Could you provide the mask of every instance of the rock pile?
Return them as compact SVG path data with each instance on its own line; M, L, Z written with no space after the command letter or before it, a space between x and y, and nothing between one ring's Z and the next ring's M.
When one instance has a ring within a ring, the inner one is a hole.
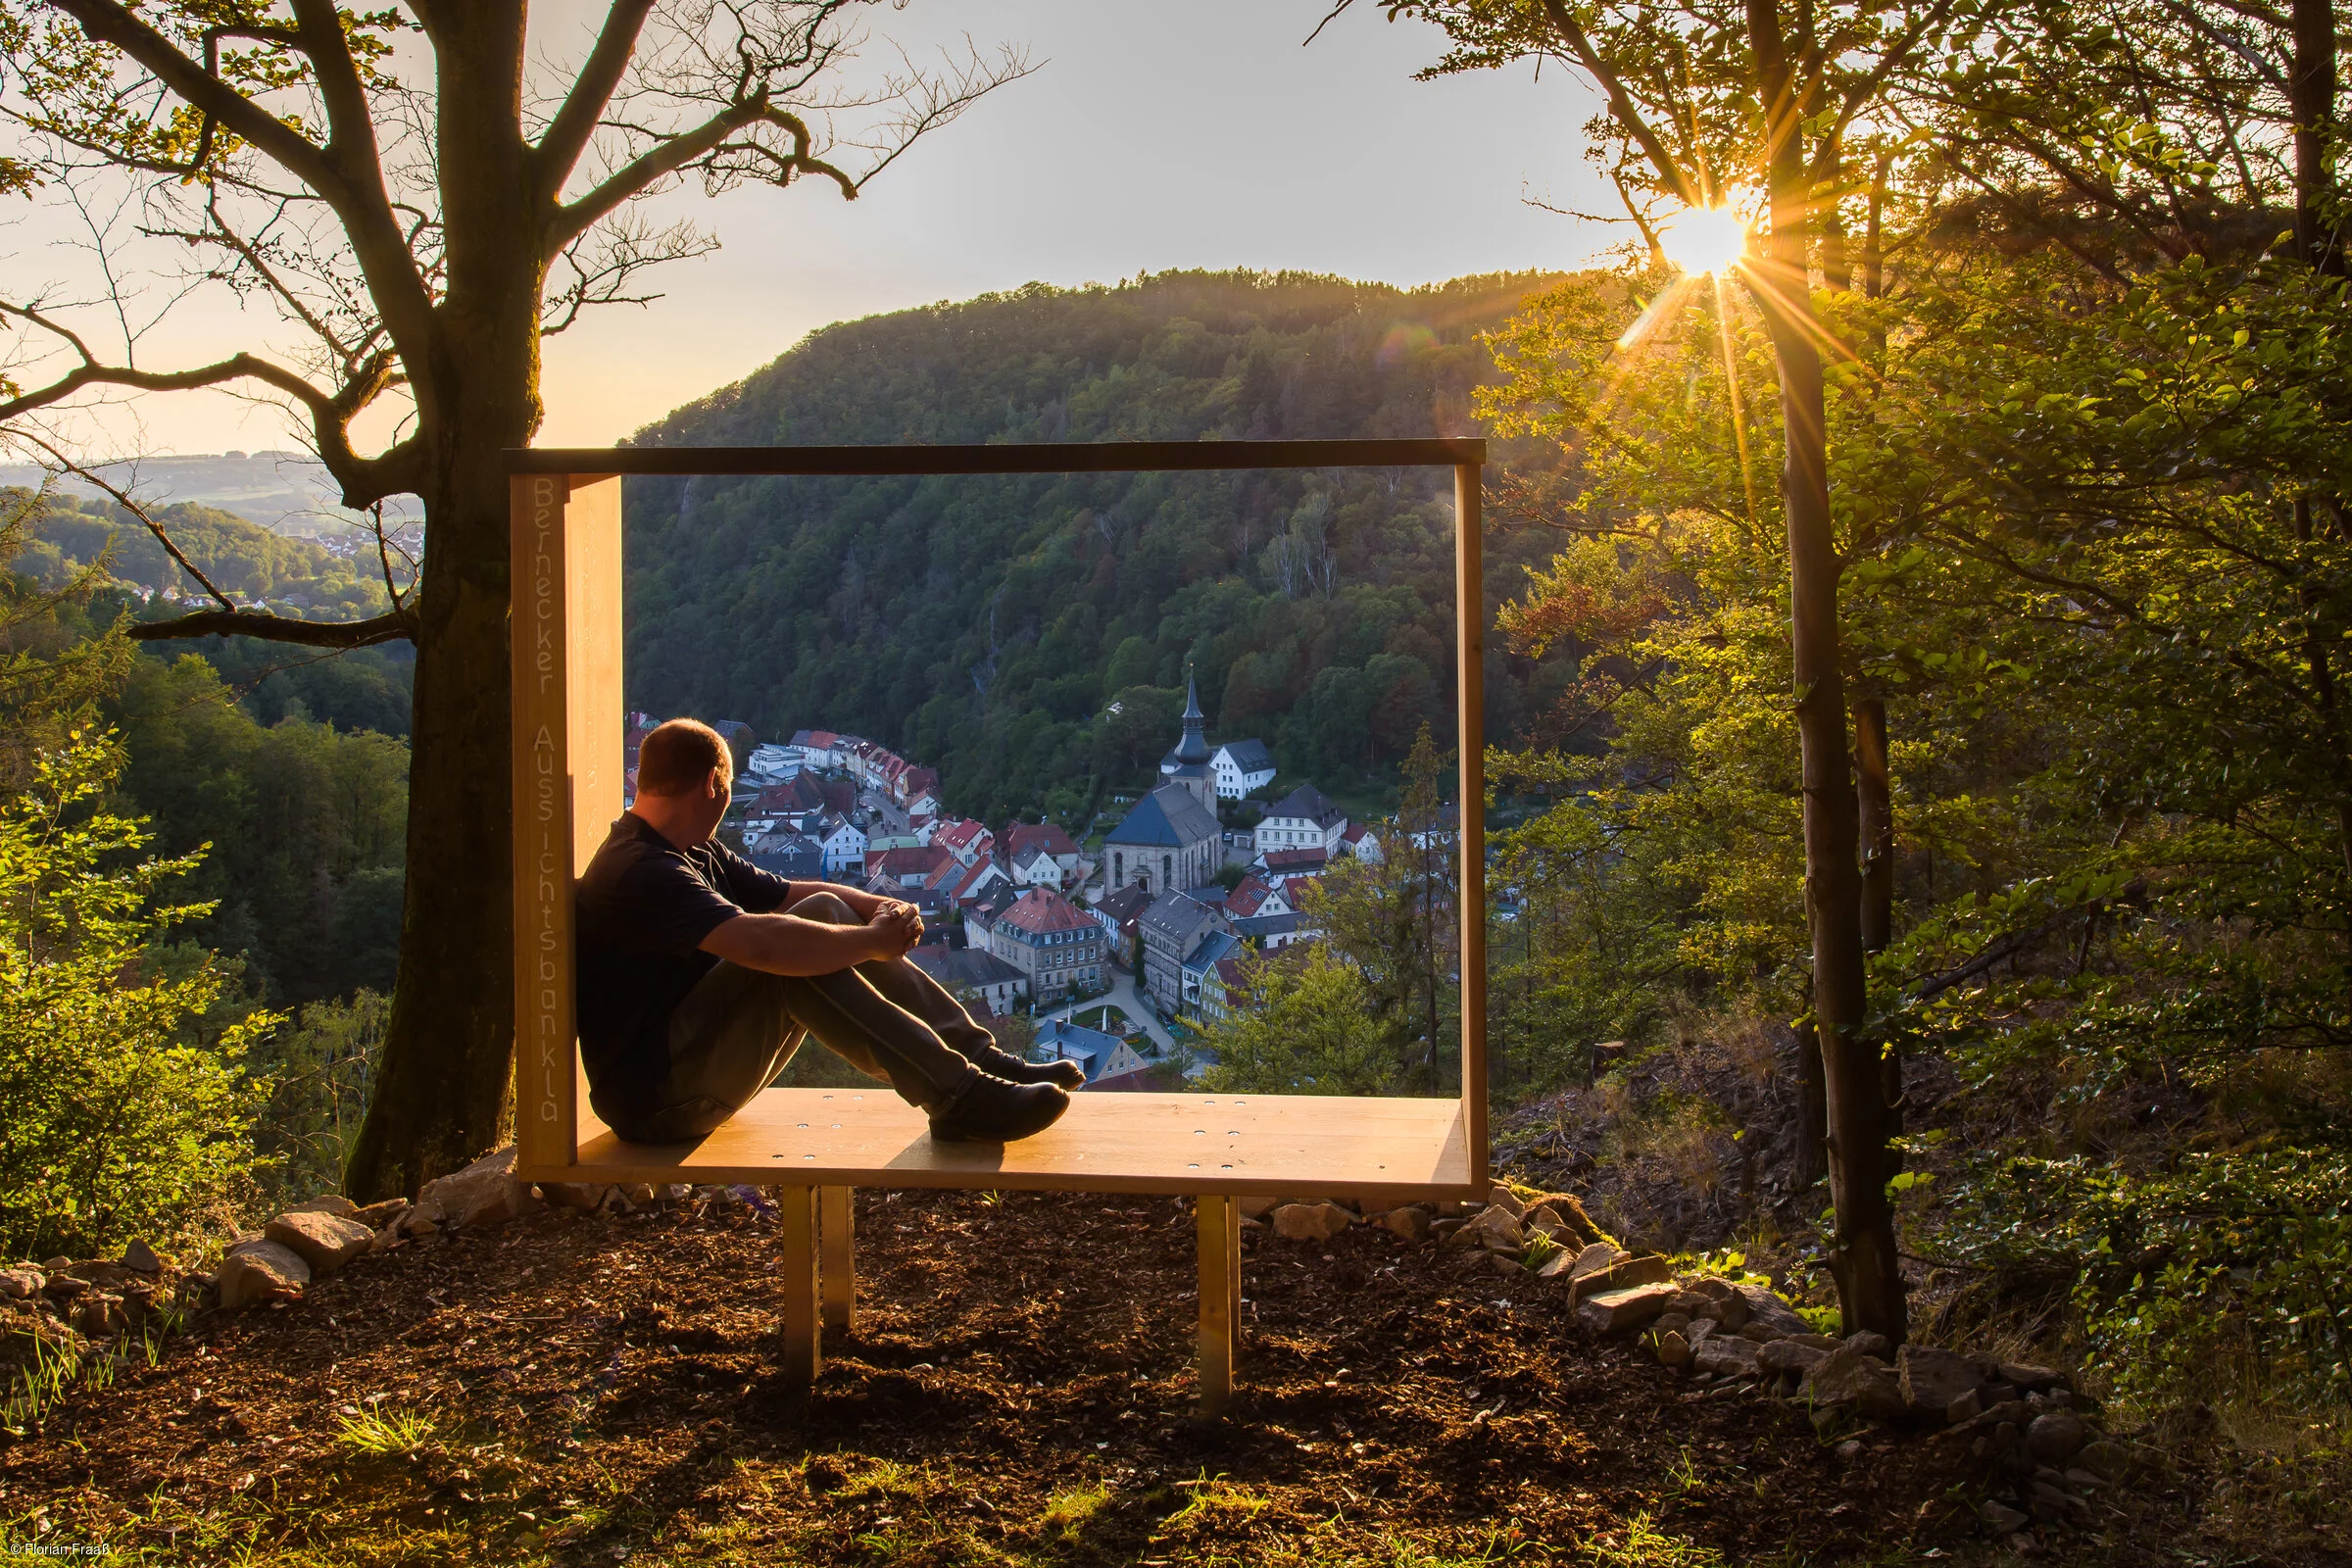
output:
M1843 1437L1872 1425L1934 1446L1934 1462L1962 1482L1976 1482L1982 1522L1998 1537L2084 1524L2092 1496L2125 1476L2128 1452L2097 1430L2093 1406L2057 1371L1912 1345L1895 1348L1873 1332L1835 1337L1820 1332L1763 1282L1704 1276L1678 1277L1664 1257L1633 1255L1598 1228L1572 1195L1527 1193L1497 1183L1485 1203L1411 1204L1388 1210L1332 1198L1241 1200L1244 1223L1298 1240L1328 1241L1356 1222L1380 1226L1407 1240L1466 1250L1484 1270L1545 1281L1566 1295L1580 1326L1598 1336L1627 1335L1693 1385L1684 1398L1777 1396L1801 1405L1824 1437Z

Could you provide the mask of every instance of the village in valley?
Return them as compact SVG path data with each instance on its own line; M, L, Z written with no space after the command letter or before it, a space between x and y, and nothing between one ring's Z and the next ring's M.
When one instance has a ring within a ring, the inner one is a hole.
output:
M1090 826L1079 839L1055 822L1011 821L996 826L951 813L936 769L904 759L876 740L816 728L763 744L747 723L715 720L739 761L729 823L750 861L782 877L858 885L916 905L926 923L924 940L908 956L965 1003L975 1017L1016 1040L1031 1031L1003 1027L1016 1016L1034 1024L1029 1053L1036 1059L1072 1059L1086 1067L1089 1090L1155 1090L1196 1074L1209 1062L1200 1047L1200 1034L1250 1004L1246 960L1315 941L1308 893L1338 858L1379 862L1383 828L1354 821L1310 782L1274 794L1277 769L1270 748L1257 739L1206 740L1197 688L1189 677L1181 732L1139 797L1114 797L1120 814L1098 840ZM638 744L659 720L654 714L630 713L626 733L626 788L633 798ZM1219 810L1253 802L1253 826L1227 826Z

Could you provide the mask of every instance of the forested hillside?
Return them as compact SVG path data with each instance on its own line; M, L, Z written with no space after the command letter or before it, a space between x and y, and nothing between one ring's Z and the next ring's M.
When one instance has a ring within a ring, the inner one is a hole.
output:
M1194 664L1213 736L1261 735L1285 772L1341 787L1393 775L1422 722L1451 727L1451 477L1445 469L907 480L635 480L627 494L628 688L635 707L746 719L764 734L809 725L854 728L939 768L951 808L992 816L1031 807L1075 814L1102 790L1135 782L1171 741L1188 660ZM1310 275L1187 272L1069 291L1042 286L826 327L760 371L638 434L642 445L1248 439L1474 433L1470 395L1493 371L1476 334L1501 324L1540 276L1486 276L1411 291ZM1561 663L1496 655L1487 672L1490 731L1506 740L1561 684ZM1506 532L1490 542L1489 600L1507 597L1541 554Z
M372 552L359 564L312 541L282 536L233 514L195 502L153 507L152 515L199 571L240 604L269 599L332 620L379 612L387 601ZM108 575L147 591L167 590L184 597L203 591L146 527L116 504L52 493L43 501L15 566L36 580L58 586L104 558Z

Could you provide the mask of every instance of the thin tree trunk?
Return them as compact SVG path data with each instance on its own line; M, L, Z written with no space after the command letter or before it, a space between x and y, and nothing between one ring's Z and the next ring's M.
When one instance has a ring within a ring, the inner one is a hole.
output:
M1809 1191L1828 1175L1827 1156L1828 1128L1826 1091L1819 1035L1812 1018L1812 987L1809 975L1804 982L1805 1016L1793 1029L1796 1053L1796 1086L1793 1175L1798 1192Z
M1883 953L1891 940L1894 876L1894 845L1885 703L1876 697L1859 700L1853 708L1859 836L1862 852L1860 922L1862 947L1867 956ZM1885 1044L1881 1055L1882 1092L1888 1107L1888 1135L1899 1133L1904 1096L1901 1054L1891 1044Z
M1865 698L1853 704L1854 747L1857 780L1858 825L1862 864L1861 940L1865 954L1882 953L1890 942L1893 893L1893 842L1885 704L1880 698Z
M1894 1173L1878 1051L1861 1037L1867 998L1861 934L1858 805L1848 749L1838 606L1840 569L1830 508L1821 328L1810 304L1808 238L1812 200L1786 45L1774 0L1747 0L1768 128L1771 227L1759 289L1779 364L1786 455L1783 483L1791 572L1791 648L1801 758L1807 909L1812 941L1814 1020L1821 1044L1829 1131L1829 1165L1836 1225L1831 1256L1847 1331L1874 1330L1898 1343L1906 1337L1906 1309L1886 1180Z
M2330 0L2294 0L2292 11L2293 57L2289 83L2295 120L2294 144L2296 172L2295 233L2299 251L2315 269L2331 275L2343 275L2345 269L2344 247L2325 209L2331 182L2328 142L2333 128L2338 75L2333 12Z

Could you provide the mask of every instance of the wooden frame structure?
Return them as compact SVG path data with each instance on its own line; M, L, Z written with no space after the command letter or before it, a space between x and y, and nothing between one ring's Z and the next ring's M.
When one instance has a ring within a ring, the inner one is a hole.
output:
M787 1377L805 1383L819 1371L821 1329L852 1327L855 1292L849 1199L855 1186L1154 1193L1195 1197L1199 1231L1200 1406L1213 1413L1229 1400L1241 1310L1238 1196L1325 1194L1392 1200L1482 1198L1488 1186L1483 721L1482 439L1232 441L1030 445L519 450L509 452L513 533L511 616L517 1174L532 1181L745 1183L781 1188ZM622 808L622 476L902 476L1435 466L1455 475L1461 1099L1347 1099L1345 1115L1324 1096L1080 1095L1053 1130L1010 1145L931 1144L923 1115L887 1090L768 1089L712 1135L693 1145L654 1148L622 1144L593 1116L579 1063L574 997L573 882Z

